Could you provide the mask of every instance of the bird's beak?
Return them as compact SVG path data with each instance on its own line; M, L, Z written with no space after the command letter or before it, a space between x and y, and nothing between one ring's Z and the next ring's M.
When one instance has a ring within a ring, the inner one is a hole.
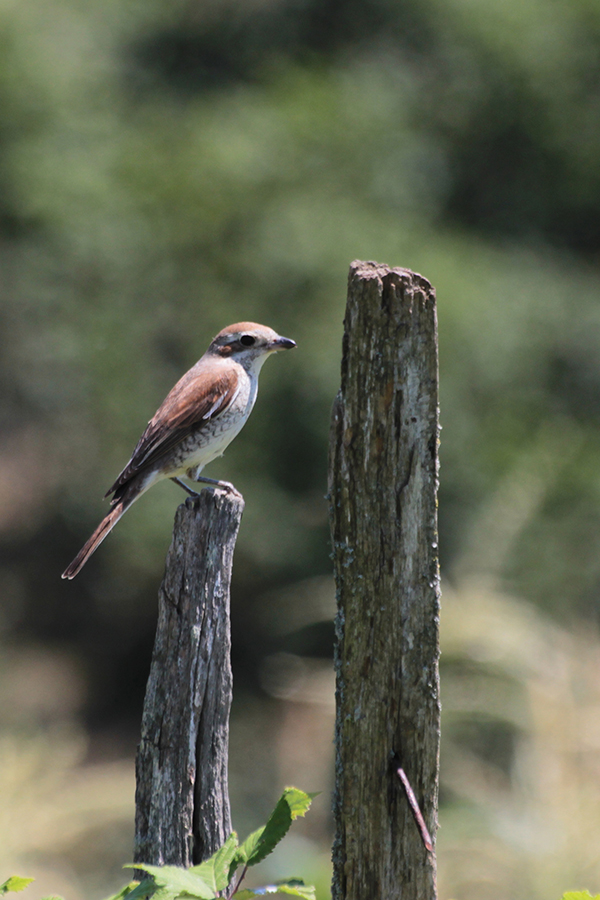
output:
M296 342L292 340L285 337L278 336L271 344L271 348L276 351L284 349L292 349L296 347Z

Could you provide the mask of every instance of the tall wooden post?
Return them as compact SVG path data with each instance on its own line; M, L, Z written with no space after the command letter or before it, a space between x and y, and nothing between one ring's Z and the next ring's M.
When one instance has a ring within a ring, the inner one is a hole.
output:
M439 733L438 631L439 591L436 496L438 472L438 376L435 292L427 280L409 271L366 262L354 262L350 269L343 349L341 388L332 415L330 467L331 524L338 607L336 630L336 772L333 900L432 900L436 897L434 845L437 820ZM424 818L419 825L417 804ZM417 803L410 801L411 786Z
M165 575L160 589L158 624L142 719L142 734L136 761L136 821L134 861L157 865L168 864L190 867L214 853L231 832L227 771L229 720L232 692L229 593L233 553L244 505L241 496L218 489L203 490L198 498L189 498L177 511L172 542L167 558Z

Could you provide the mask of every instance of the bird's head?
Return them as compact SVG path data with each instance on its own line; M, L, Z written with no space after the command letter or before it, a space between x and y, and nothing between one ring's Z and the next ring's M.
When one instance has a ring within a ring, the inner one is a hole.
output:
M281 336L272 329L266 326L251 322L242 322L229 326L218 333L211 343L208 352L223 358L233 358L245 366L261 364L268 355L277 351L296 347L296 343L292 340Z

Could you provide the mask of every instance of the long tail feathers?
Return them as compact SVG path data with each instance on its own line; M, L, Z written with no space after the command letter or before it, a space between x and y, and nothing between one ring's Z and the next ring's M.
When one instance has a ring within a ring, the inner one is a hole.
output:
M76 576L87 561L101 543L107 536L131 504L132 500L126 501L122 499L117 501L85 544L74 559L62 574L61 578L71 580Z

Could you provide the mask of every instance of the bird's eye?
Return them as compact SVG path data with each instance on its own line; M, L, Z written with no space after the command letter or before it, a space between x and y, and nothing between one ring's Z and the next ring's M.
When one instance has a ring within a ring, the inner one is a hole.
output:
M244 334L240 339L240 343L244 346L249 347L254 345L257 339L253 336L248 334Z

